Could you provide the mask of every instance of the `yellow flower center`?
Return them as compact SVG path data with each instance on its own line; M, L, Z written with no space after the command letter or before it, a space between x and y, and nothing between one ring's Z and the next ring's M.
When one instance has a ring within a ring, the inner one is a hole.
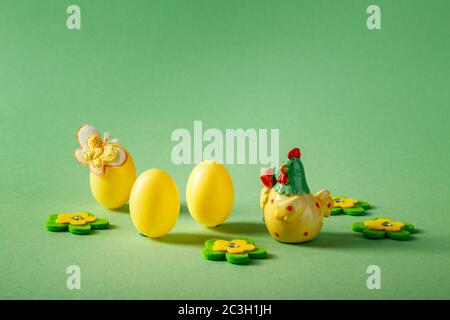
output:
M242 254L248 252L253 251L257 248L252 244L248 244L245 240L236 239L238 240L229 241L221 240L216 240L212 249L213 251L226 252L234 254Z
M80 213L70 214L59 214L56 220L56 223L65 224L77 225L81 226L86 224L92 222L96 221L96 217L88 215L87 213L81 212Z
M346 198L341 196L334 196L332 197L333 201L333 206L336 208L353 208L358 201L354 199L350 198Z
M404 227L404 223L394 221L384 218L377 218L379 219L365 221L364 223L368 228L372 230L385 231L396 231L394 232L401 231Z

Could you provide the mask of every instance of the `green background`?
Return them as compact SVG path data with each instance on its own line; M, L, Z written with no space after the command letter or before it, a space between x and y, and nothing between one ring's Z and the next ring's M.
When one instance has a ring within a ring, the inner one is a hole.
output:
M450 212L449 161L450 44L448 39L450 3L446 1L273 1L251 0L132 1L92 0L62 1L2 0L0 6L0 124L1 149L0 298L41 299L195 299L240 298L289 299L383 299L450 298L449 267ZM275 242L266 232L259 207L259 165L228 165L235 187L235 207L228 221L214 230L194 223L186 209L184 192L191 165L173 165L170 159L172 130L179 128L193 129L193 120L202 120L204 128L280 128L280 161L293 146L300 146L311 191L327 188L334 193L364 199L376 205L367 217L385 216L414 223L421 231L409 242L367 240L350 230L351 222L364 219L337 215L326 220L320 237L308 244L288 245ZM157 166L169 172L177 182L183 202L179 221L171 233L156 241L138 235L125 209L114 212L100 207L91 196L87 169L75 163L73 152L77 146L75 131L83 123L90 123L103 132L109 131L132 153L139 173ZM231 238L248 235L271 253L270 258L244 267L204 260L200 255L204 240L213 237ZM49 213L79 210L91 211L110 220L113 228L86 236L46 232L43 225ZM366 8L374 2L382 8L382 31L366 29ZM82 10L82 30L66 29L66 6L76 2ZM366 268L374 263L382 269L382 290L368 290ZM81 290L66 289L66 268L73 263L81 267Z

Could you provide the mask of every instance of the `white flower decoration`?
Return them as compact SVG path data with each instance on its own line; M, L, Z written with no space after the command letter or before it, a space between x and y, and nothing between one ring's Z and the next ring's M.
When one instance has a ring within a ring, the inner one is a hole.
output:
M115 139L109 139L110 137L109 133L105 133L103 140L100 134L93 126L86 124L79 128L77 134L77 139L80 146L75 152L75 156L78 162L89 167L91 172L98 175L103 175L105 172L105 167L118 167L124 164L127 159L127 155L125 150L117 144L119 142Z

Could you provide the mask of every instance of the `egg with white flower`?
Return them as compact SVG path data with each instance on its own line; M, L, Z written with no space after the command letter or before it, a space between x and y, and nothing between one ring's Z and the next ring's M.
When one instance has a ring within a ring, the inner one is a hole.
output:
M132 158L128 151L119 145L117 139L110 139L109 133L105 133L103 138L97 130L92 126L87 124L80 127L77 132L77 139L80 147L75 151L75 157L79 163L89 167L90 171L90 186L92 194L96 201L103 206L110 209L115 209L120 207L128 202L132 186L136 178L136 169Z

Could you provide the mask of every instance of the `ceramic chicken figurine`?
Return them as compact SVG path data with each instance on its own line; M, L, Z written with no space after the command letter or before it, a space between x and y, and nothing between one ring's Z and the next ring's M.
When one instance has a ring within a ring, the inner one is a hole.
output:
M300 149L295 148L288 152L288 159L280 167L281 172L277 180L274 168L269 168L263 171L260 176L261 180L265 186L261 191L260 204L264 214L264 219L268 230L274 239L281 242L290 243L297 243L309 241L317 237L321 230L323 222L323 217L329 217L333 204L332 199L328 190L322 190L313 195L310 191L306 181L303 164L300 160Z

